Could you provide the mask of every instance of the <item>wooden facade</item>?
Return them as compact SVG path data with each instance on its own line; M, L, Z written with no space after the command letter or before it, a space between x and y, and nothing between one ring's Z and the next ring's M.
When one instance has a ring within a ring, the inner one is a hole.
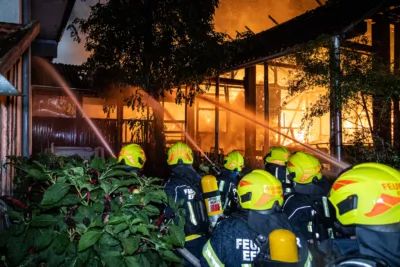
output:
M7 156L14 155L21 155L23 138L22 131L22 100L24 96L21 94L25 85L25 81L23 78L22 68L23 60L21 56L29 47L33 40L39 32L39 25L35 23L29 25L25 25L4 23L0 23L0 109L1 126L0 133L0 178L1 184L0 191L0 195L8 195L12 194L13 182L13 168L6 164L7 160ZM13 88L16 93L11 93L6 87Z

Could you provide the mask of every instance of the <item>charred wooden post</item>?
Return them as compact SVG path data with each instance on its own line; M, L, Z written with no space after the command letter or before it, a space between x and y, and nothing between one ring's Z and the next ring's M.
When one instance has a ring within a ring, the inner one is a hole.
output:
M394 139L394 145L396 149L396 150L400 150L400 111L399 100L400 102L399 96L395 95L397 96L393 96L393 105L394 113L393 111L394 121L394 126L393 124L394 129L393 133ZM394 50L394 69L395 73L400 74L400 25L395 25L394 31L395 29Z
M256 66L252 66L245 69L245 108L248 113L255 117L256 105ZM253 168L255 165L255 158L256 136L256 129L255 124L246 120L245 127L245 157L247 157L248 167Z
M374 144L376 149L383 149L383 142L387 143L391 143L391 102L387 95L373 95L373 120ZM382 64L386 67L386 71L390 71L390 25L386 15L375 18L375 24L372 25L372 43L373 49L377 56L377 60L375 60L373 68L382 69ZM379 141L375 139L379 137Z
M123 113L124 99L123 90L122 92L121 88L118 88L117 103L117 131L116 150L116 154L118 154L122 146L122 142L123 126Z
M268 62L265 62L264 65L264 115L265 123L268 127L269 125L269 80L268 71L269 69ZM268 152L270 144L269 143L269 138L270 140L269 133L269 129L264 129L264 155Z
M330 149L331 155L338 159L338 160L342 160L342 126L341 99L340 76L340 41L338 36L336 36L331 39L330 54L330 115Z
M214 149L215 157L216 161L218 159L219 149L219 107L217 104L215 107L215 147ZM215 100L218 104L219 100L219 91L220 81L219 74L216 78L215 93Z

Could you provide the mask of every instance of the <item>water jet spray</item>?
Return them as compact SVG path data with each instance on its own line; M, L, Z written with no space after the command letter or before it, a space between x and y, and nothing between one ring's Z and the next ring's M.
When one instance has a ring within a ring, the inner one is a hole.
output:
M38 57L34 57L42 66L54 79L60 86L64 91L70 98L74 103L77 109L78 109L94 132L96 136L100 139L101 142L110 154L111 156L116 157L109 145L96 126L90 118L89 118L72 91L65 81L61 76L50 63L43 59Z
M202 150L193 139L179 124L175 124L178 128L185 136L189 141L201 154L211 165L211 167L216 174L220 175L221 171L218 167ZM153 109L164 112L170 119L174 121L175 119L171 113L167 110L156 100L146 92L142 90L139 90L147 97L149 101L149 105L153 107Z
M241 113L241 111L238 111L238 107L232 108L225 104L218 102L207 97L202 95L195 96L216 106L218 106L225 109L230 112L242 117L256 124L272 131L273 132L285 137L302 146L308 150L313 152L318 155L322 158L340 168L343 169L350 167L350 165L346 163L340 161L336 159L331 156L326 154L303 143L295 139L272 128L265 124L265 122L260 121L253 117L248 114L244 109Z

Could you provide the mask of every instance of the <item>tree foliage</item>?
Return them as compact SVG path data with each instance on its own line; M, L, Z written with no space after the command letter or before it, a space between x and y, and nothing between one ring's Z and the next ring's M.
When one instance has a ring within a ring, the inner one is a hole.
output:
M51 162L35 161L13 157L10 163L20 170L19 176L32 181L37 191L36 198L29 194L20 200L9 198L14 205L15 210L7 213L14 222L11 228L1 233L0 246L6 249L6 253L2 258L8 266L155 266L179 266L181 260L172 251L174 247L182 247L184 243L184 213L173 201L169 201L179 218L179 225L175 225L171 220L165 221L160 216L161 209L168 200L157 178L140 177L133 173L126 173L112 158L107 162L97 157L90 162L68 158L59 158L60 165L53 166Z
M93 71L94 81L97 85L120 84L139 87L154 96L162 95L173 88L178 88L177 97L179 102L184 96L183 85L188 86L188 98L193 99L194 94L201 91L199 85L208 77L215 75L223 62L224 50L222 45L227 35L214 32L213 17L215 10L218 6L218 0L183 1L179 0L144 0L140 1L122 0L110 0L92 6L90 16L86 19L76 19L69 27L72 31L72 36L79 41L79 33L84 34L86 39L85 48L91 53L86 65Z

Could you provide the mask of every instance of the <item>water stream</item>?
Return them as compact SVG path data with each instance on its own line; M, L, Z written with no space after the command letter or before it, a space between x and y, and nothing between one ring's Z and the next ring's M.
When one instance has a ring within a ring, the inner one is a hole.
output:
M99 139L104 146L107 151L114 157L116 157L109 145L103 136L100 131L90 118L87 115L80 103L71 89L67 84L65 81L52 65L47 61L41 58L37 57L35 57L35 59L51 77L55 78L54 79L75 104L77 109L78 109L84 118L92 129L95 134Z
M174 121L176 120L170 112L166 109L156 100L151 96L144 91L142 89L141 92L143 94L148 98L149 104L154 110L157 110L165 113L170 119ZM200 152L203 157L210 163L214 166L214 164L211 160L202 150L197 144L191 136L182 128L180 124L176 123L175 125L185 136L190 143L194 146L196 150Z
M242 109L236 106L234 107L218 102L203 95L198 94L196 97L197 98L210 103L221 108L223 108L228 111L242 117L255 124L263 127L286 138L291 140L296 143L304 147L305 149L310 151L332 164L342 169L346 169L351 166L344 162L340 161L329 155L321 151L303 143L281 132L270 127L263 121L258 120L255 115L251 114L244 109Z

